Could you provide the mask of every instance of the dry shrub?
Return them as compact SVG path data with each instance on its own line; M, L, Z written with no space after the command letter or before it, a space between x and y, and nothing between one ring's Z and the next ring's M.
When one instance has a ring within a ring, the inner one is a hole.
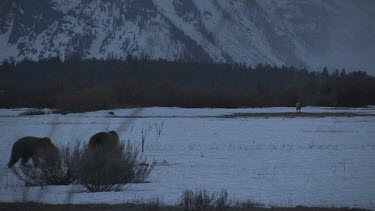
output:
M150 175L154 168L155 168L156 162L154 161L150 164L149 165L145 159L141 161L143 162L137 162L137 164L138 165L134 166L134 177L132 180L133 183L147 183Z
M235 203L235 207L237 207L243 209L251 209L264 207L264 205L260 203L249 199L249 200L242 201L238 200Z
M27 116L42 115L47 114L43 109L33 108L29 109L28 109L25 111L20 113L19 116Z
M154 167L154 164L148 164L145 159L142 160L138 154L138 150L131 145L129 141L125 144L122 142L118 148L101 148L99 147L92 149L85 146L77 165L77 176L80 182L89 192L116 191L121 191L127 184L134 182L145 182Z
M228 198L228 193L227 191L223 189L218 193L214 193L214 203L216 208L220 210L223 210L229 207L230 205Z
M13 168L14 174L28 186L64 185L68 185L75 181L83 185L87 191L93 192L112 191L120 191L127 185L131 183L145 183L155 166L155 162L149 163L139 155L138 150L131 145L129 141L125 144L122 142L118 148L102 148L98 147L94 149L90 149L87 144L82 144L79 142L72 146L60 147L61 149L58 154L48 151L40 151L33 161L33 165L22 165L18 168Z
M75 181L75 178L72 173L73 162L75 159L75 153L74 155L75 148L65 147L58 153L52 150L40 150L33 160L33 165L22 165L18 168L13 168L13 171L18 178L25 183L25 186L40 186L42 187L48 185L67 185ZM75 147L79 147L78 145Z
M181 199L181 204L184 208L186 210L205 210L209 208L211 204L212 200L212 196L210 196L209 192L205 190L194 191L187 189L184 191L183 191Z
M229 205L228 194L226 190L222 190L221 192L216 192L212 194L211 194L206 190L200 190L194 191L189 189L185 189L187 190L184 190L180 199L180 205L186 210L194 210L192 211L201 210L210 210L208 209L224 210L229 207Z

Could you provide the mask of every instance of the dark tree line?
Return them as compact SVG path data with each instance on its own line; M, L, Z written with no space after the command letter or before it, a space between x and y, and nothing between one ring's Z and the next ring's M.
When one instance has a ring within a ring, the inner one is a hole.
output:
M119 107L148 106L210 107L225 107L229 108L238 107L293 106L297 100L302 100L304 105L325 106L349 106L353 107L371 105L375 105L375 78L362 71L346 72L345 70L329 72L326 68L318 72L310 72L305 69L299 69L292 66L284 66L280 67L260 64L254 67L248 67L242 64L225 64L217 63L209 64L180 61L151 60L146 57L140 59L129 56L125 59L121 60L110 59L102 60L93 59L89 60L82 60L78 58L72 58L65 61L55 58L38 61L25 60L18 63L4 61L0 67L0 107L4 108L13 107L47 107L67 110L75 112Z

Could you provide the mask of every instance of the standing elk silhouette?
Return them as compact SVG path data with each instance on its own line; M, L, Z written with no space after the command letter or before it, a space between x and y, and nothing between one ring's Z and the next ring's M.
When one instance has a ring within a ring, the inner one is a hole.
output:
M297 102L296 105L296 111L297 115L301 114L302 103L301 102Z

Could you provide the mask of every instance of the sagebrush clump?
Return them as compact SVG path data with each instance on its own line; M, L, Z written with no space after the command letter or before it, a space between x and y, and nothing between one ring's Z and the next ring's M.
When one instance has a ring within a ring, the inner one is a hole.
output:
M38 152L38 165L21 165L17 168L13 168L13 171L18 178L24 182L26 186L41 186L41 187L49 185L68 185L75 181L76 178L73 172L74 162L76 159L76 148L64 147L57 154L53 151L49 150L42 150Z
M203 189L204 190L198 190L194 191L189 189L185 189L187 190L184 190L181 197L180 198L180 205L186 210L191 210L195 211L198 210L217 209L222 210L228 208L229 206L228 194L226 190L222 190L221 192L217 192L210 194L207 190Z
M87 144L82 144L78 142L72 147L62 147L59 154L54 158L47 153L44 153L45 159L37 166L25 165L14 169L15 174L28 186L65 185L73 183L82 184L85 190L90 192L113 191L119 191L131 183L138 183L147 182L148 178L155 166L155 162L149 163L138 154L138 150L131 145L129 141L126 143L121 143L117 148L89 148Z

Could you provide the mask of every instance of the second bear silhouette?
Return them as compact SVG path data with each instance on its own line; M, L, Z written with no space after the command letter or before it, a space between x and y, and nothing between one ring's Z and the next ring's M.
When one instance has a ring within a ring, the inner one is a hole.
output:
M98 147L100 147L106 149L114 149L120 146L120 142L118 134L114 131L110 131L108 132L99 132L95 134L90 138L89 143L89 149L94 149Z

